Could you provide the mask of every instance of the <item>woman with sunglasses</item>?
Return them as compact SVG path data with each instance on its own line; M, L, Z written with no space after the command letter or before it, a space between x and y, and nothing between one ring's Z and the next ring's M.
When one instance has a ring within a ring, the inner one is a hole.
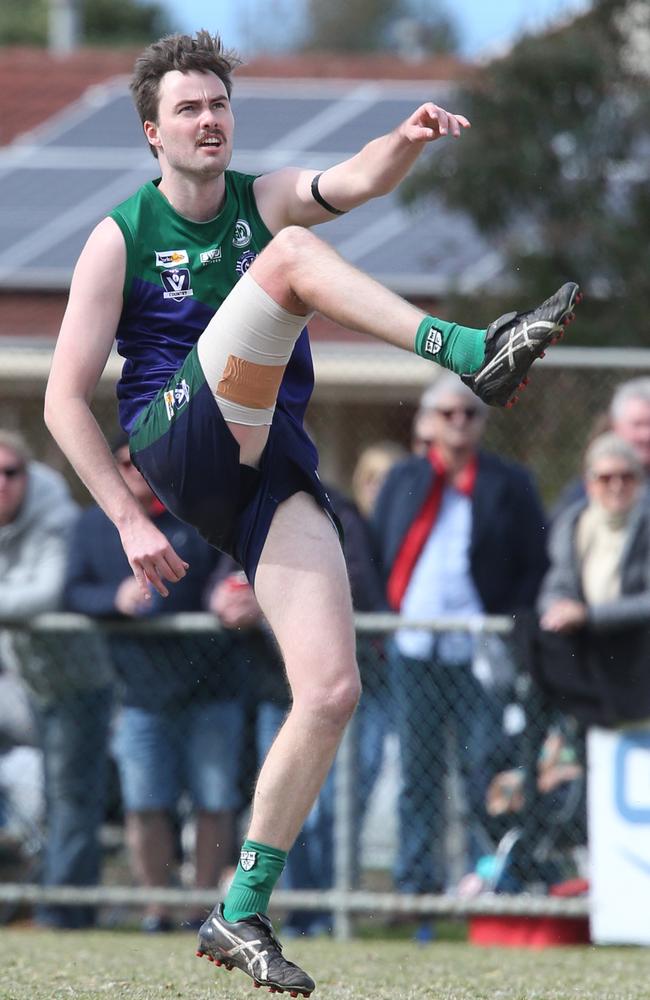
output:
M535 660L543 687L562 700L562 707L588 724L616 724L650 716L650 680L647 669L650 634L650 500L640 459L632 446L612 432L597 437L587 449L584 462L586 498L571 504L554 522L550 543L551 566L541 587L538 605L541 630L540 647Z

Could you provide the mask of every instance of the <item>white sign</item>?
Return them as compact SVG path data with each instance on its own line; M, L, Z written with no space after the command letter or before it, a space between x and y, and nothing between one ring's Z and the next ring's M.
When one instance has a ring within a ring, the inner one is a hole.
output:
M591 908L591 936L594 943L650 944L650 726L613 731L594 728L589 731L587 746L588 774L588 834L590 857Z

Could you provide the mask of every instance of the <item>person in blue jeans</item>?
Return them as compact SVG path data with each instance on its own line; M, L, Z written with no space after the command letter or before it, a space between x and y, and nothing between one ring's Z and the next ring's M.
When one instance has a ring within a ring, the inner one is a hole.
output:
M195 887L214 888L232 858L235 811L239 804L238 777L243 729L243 705L238 693L238 679L228 667L230 636L217 634L109 634L109 645L117 679L118 708L113 741L125 810L126 832L133 872L139 883L150 888L168 886L177 856L176 814L182 793L187 791L195 814ZM117 531L98 506L83 512L73 538L65 595L68 608L97 617L135 619L202 609L206 584L219 554L192 529L163 508L131 461L126 435L118 436L112 451L129 489L192 568L164 605L157 592L146 602L129 568ZM143 930L164 931L173 927L167 908L153 903L144 910ZM198 912L187 921L194 927L204 916Z
M426 455L412 455L391 469L376 502L373 524L390 606L406 617L423 620L438 617L475 617L487 614L510 615L533 606L546 565L544 515L534 482L526 469L480 449L488 410L456 376L445 372L423 397L431 413L432 444ZM400 749L402 783L399 795L399 837L395 873L396 886L403 892L443 892L449 877L442 862L446 804L447 738L452 735L471 823L468 841L468 864L471 868L480 850L479 827L485 812L485 792L494 768L491 761L502 739L501 718L504 706L496 671L507 656L504 645L492 650L491 661L479 671L474 640L465 632L436 634L420 629L398 629L391 647L391 676Z

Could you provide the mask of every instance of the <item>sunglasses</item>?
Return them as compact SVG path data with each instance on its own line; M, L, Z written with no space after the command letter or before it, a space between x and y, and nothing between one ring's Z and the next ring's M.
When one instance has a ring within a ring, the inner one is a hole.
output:
M9 480L16 478L23 475L25 471L25 467L21 465L17 465L15 466L10 466L0 467L0 477L4 477Z
M436 413L448 421L452 420L454 417L461 416L468 420L472 420L478 417L479 411L474 407L457 407L453 408L436 408Z
M631 471L619 471L621 472L601 473L592 473L591 478L594 481L607 486L615 481L619 481L625 485L629 485L638 480L637 474Z

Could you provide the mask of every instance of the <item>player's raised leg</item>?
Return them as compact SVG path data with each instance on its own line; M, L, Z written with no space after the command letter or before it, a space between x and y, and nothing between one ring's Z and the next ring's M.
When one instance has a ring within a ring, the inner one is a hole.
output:
M251 270L255 280L278 303L290 312L306 314L317 311L342 325L373 336L420 355L464 376L468 385L489 405L507 405L525 380L531 365L562 333L580 299L579 287L573 282L567 283L541 305L527 311L507 313L491 323L487 330L466 327L428 315L345 261L334 249L306 229L289 227L279 233L255 262Z

